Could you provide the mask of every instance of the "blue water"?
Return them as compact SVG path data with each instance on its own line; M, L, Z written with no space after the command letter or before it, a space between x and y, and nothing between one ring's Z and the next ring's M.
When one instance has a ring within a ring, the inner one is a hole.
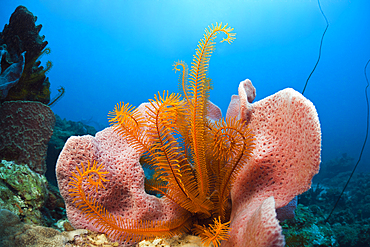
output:
M216 22L229 23L237 34L234 44L218 43L211 59L209 75L213 81L214 89L211 93L211 100L219 106L225 114L232 94L236 94L239 81L250 78L257 90L257 101L284 88L291 87L300 92L317 59L320 40L326 25L325 20L320 12L317 1L311 0L253 0L248 1L152 0L112 0L108 1L86 0L40 1L32 0L3 0L0 9L0 24L1 28L8 22L11 14L18 5L24 5L38 18L37 23L44 25L40 33L45 36L53 53L42 58L43 63L50 59L54 66L48 74L51 83L52 97L57 95L57 89L62 85L66 90L65 96L51 108L63 118L76 121L95 121L104 126L108 125L107 114L120 101L129 102L136 106L150 98L159 91L178 92L178 75L171 70L174 61L183 60L190 64L196 47L207 26ZM364 67L370 56L370 0L322 0L321 5L330 25L323 43L321 60L308 85L304 95L316 105L322 128L322 160L326 161L345 153L357 159L364 140L366 127L366 112ZM370 169L370 143L365 149L359 170Z

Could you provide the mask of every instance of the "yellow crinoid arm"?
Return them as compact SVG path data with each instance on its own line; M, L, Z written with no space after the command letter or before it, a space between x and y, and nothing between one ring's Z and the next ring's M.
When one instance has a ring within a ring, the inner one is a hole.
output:
M216 25L212 25L205 30L204 38L200 40L196 50L196 54L193 57L193 61L191 64L191 68L189 76L189 80L191 93L194 98L196 95L198 84L202 84L206 77L206 73L208 72L209 62L211 54L215 49L215 44L216 44L215 40L218 32L222 32L226 34L226 38L223 38L221 42L227 41L230 44L235 38L235 33L230 32L234 29L228 26L227 28L228 24L224 25L216 23Z
M188 90L188 85L187 81L188 75L188 68L187 64L183 61L178 61L173 64L174 68L172 69L176 71L174 72L180 71L179 82L180 91L182 91L187 102L189 102L189 99L187 94Z
M230 32L234 29L224 25L216 23L216 25L212 25L205 30L204 38L200 40L191 64L191 69L189 75L189 86L182 86L185 88L184 95L186 95L190 109L189 118L190 147L191 145L192 155L195 165L197 180L199 184L199 190L201 197L206 197L209 189L209 180L206 167L206 160L205 123L207 104L210 88L210 80L206 78L208 70L211 53L215 50L215 38L217 37L217 33L221 32L225 34L227 38L223 38L221 42L227 41L230 44L235 38L235 33Z
M162 95L159 93L149 100L151 105L147 107L148 121L150 125L148 134L154 142L149 151L150 160L153 167L160 176L161 180L167 183L164 193L169 198L187 210L194 213L202 213L209 216L211 207L210 202L197 199L198 194L196 181L193 176L192 169L187 159L179 142L176 129L178 120L185 111L184 102L180 100L179 94L169 94L165 90Z
M124 104L125 103L121 102L116 105L113 111L109 112L108 116L110 124L112 124L115 131L124 136L136 150L144 152L149 150L149 144L148 140L145 135L145 131L142 129L147 126L147 121L142 114L142 113L128 103Z
M110 182L106 178L107 171L102 171L104 168L102 164L98 166L96 160L92 163L88 162L87 168L81 162L81 168L76 167L76 172L72 172L71 182L68 184L72 187L69 191L70 195L73 199L74 206L83 212L87 220L91 222L100 231L105 233L112 239L124 242L129 242L133 243L138 242L144 239L153 239L156 237L164 237L168 238L186 231L190 228L190 214L185 214L176 219L168 221L145 221L125 218L118 216L112 214L104 208L104 206L98 203L97 200L92 198L85 192L83 184L85 184L97 191L101 188L105 188L102 182Z
M210 246L211 243L213 243L213 246L216 247L220 246L222 240L228 240L229 236L228 232L232 229L228 226L230 225L230 221L225 223L222 223L220 217L213 219L213 224L211 224L207 227L205 226L195 225L195 229L194 230L197 235L201 237L203 245L206 246Z
M213 136L212 145L212 154L214 155L214 159L219 161L223 166L217 168L218 181L217 186L217 198L216 202L215 213L220 216L223 222L226 218L226 210L231 188L233 183L242 169L246 164L252 153L255 145L254 141L255 139L253 134L244 121L233 118L229 118L225 120L221 119L210 125L211 131L211 136Z

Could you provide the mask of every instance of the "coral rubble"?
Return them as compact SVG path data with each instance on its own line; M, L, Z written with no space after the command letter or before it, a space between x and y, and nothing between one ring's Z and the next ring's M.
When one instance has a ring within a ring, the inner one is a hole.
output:
M10 211L6 209L0 209L0 246L16 246L39 247L60 247L65 245L68 241L72 241L76 235L78 235L88 232L85 230L78 230L67 232L62 233L55 229L45 227L26 224L20 221L19 217Z

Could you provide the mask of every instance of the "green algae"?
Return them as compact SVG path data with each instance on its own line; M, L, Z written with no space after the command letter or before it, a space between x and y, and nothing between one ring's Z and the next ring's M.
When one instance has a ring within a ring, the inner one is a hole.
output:
M38 224L43 221L43 217L40 211L44 206L48 196L47 183L45 176L38 174L31 170L27 164L19 165L12 161L2 160L0 164L0 208L7 209L20 216L24 222Z

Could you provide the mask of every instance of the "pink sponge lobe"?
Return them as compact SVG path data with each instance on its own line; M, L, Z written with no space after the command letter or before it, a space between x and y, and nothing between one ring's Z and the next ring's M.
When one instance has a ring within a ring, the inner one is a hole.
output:
M271 195L275 197L277 208L282 207L289 203L295 196L302 193L310 188L312 178L319 170L321 147L321 131L317 113L313 104L299 93L292 89L288 88L278 92L262 100L252 104L252 111L249 126L252 130L256 139L255 143L256 145L251 158L234 183L232 191L233 205L233 209L239 204L243 204L252 198L255 200L259 198L261 202Z
M61 194L65 200L68 219L74 228L84 228L99 232L99 229L88 220L84 212L77 208L69 190L73 188L69 183L72 181L72 172L76 173L76 167L82 168L81 163L87 166L87 162L97 161L99 165L103 163L104 167L103 171L107 171L106 178L110 181L102 183L106 189L100 188L97 193L95 190L89 189L88 184L84 184L84 191L91 198L96 200L97 204L102 205L112 216L135 220L166 221L173 220L184 215L186 211L174 203L164 197L158 198L145 192L144 185L144 172L138 158L143 154L131 147L124 137L114 131L113 126L98 132L95 137L89 135L77 137L70 137L67 141L58 159L56 169L58 184ZM124 245L134 244L127 240ZM137 108L143 110L144 107Z
M244 120L255 135L255 148L247 164L243 167L232 185L231 196L232 201L231 228L229 241L223 243L223 247L232 246L284 246L284 241L280 227L277 222L275 209L286 206L292 199L310 188L312 177L319 172L321 148L321 133L319 121L316 110L313 104L301 94L290 88L282 90L273 95L252 104L249 103L247 85L244 80L239 87L239 96L233 96L227 113L227 117L236 117Z
M233 221L232 228L233 229L230 233L230 237L229 241L223 243L222 247L229 247L233 246L238 247L281 247L285 246L285 242L284 237L282 234L282 229L276 217L275 206L275 202L273 197L269 197L262 202L250 216L249 215L247 206L240 214L240 217L239 217Z

